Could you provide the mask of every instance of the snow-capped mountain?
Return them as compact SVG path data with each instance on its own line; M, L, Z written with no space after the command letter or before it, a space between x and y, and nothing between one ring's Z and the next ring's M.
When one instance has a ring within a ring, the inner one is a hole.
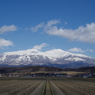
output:
M52 66L56 66L60 67L61 66L62 68L67 67L74 66L72 67L76 66L74 67L87 66L91 66L95 65L95 59L85 55L72 53L65 51L64 51L60 49L55 49L44 52L42 52L36 49L30 49L21 51L10 52L6 52L0 55L0 65L18 66L23 65L43 65Z

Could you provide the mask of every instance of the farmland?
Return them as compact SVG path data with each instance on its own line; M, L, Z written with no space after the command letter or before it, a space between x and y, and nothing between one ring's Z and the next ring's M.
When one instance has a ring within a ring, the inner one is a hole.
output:
M0 78L0 95L95 95L95 79L93 78L84 78L86 79L80 78L74 78L58 77L50 77L52 78L48 77L49 78L45 77L40 77L36 78L37 77L33 78Z

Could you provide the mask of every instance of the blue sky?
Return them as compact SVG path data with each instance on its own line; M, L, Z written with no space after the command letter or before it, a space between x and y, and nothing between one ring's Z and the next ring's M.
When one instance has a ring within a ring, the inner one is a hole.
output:
M7 52L22 50L31 49L36 46L43 47L45 47L41 49L41 51L45 51L53 49L61 49L67 51L69 51L75 53L79 53L87 55L95 58L95 0L0 0L0 53Z

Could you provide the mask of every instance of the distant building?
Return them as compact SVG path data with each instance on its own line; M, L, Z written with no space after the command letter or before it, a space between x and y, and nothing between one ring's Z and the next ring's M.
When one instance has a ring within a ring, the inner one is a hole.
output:
M2 77L2 74L0 74L0 77Z
M71 75L67 75L66 77L71 78L72 76Z
M83 75L83 78L87 78L94 77L90 74L86 75Z

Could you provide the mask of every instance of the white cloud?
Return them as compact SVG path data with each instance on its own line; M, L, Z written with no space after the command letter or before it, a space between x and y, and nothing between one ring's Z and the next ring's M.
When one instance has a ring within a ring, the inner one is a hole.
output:
M13 25L7 26L5 25L1 27L0 30L0 34L5 33L3 32L15 31L17 30L17 26Z
M81 48L77 48L75 47L70 49L67 51L74 52L82 52L80 53L85 52L93 52L95 50L90 49L82 50Z
M60 20L50 20L52 21L48 21L46 26L48 27L52 27L51 26L56 24L61 23Z
M70 49L67 51L74 52L81 52L81 53L85 51L81 50L81 48L77 48L75 47Z
M45 32L48 31L57 24L61 23L60 20L50 20L52 21L48 21L46 25L44 26L44 30Z
M13 44L13 42L9 41L10 40L0 39L0 47L12 46Z
M65 22L64 21L65 25L69 23Z
M38 29L43 27L44 25L44 23L41 23L36 26L31 28L31 29L33 32L37 32Z
M32 48L34 49L41 50L42 48L47 46L49 44L43 43L41 45L37 45Z
M89 49L90 52L93 52L95 50Z
M33 32L37 32L39 28L44 28L42 29L47 30L51 28L51 26L55 25L61 22L58 20L50 20L52 21L48 21L47 24L43 23L43 22L39 24L34 27L31 28L32 33Z
M87 51L92 52L95 50L89 49L85 50Z
M49 26L47 30L47 28L45 28L45 32L51 35L62 36L60 37L66 38L72 41L78 41L91 43L95 43L95 23L88 24L87 23L85 27L83 26L81 26L74 30L72 29L67 29L59 28L59 30L57 26L51 26L54 24L60 23L57 21L51 21L49 22L48 22L47 26Z
M46 33L50 35L60 36L61 37L69 39L71 41L78 41L90 43L95 43L95 23L87 24L84 26L80 26L76 29L67 29L60 27L62 28L59 28L55 25L61 23L60 20L50 20L52 21L48 21L47 24L41 23L36 26L31 28L32 31L35 32L40 28L43 28ZM67 24L67 22L64 23Z

